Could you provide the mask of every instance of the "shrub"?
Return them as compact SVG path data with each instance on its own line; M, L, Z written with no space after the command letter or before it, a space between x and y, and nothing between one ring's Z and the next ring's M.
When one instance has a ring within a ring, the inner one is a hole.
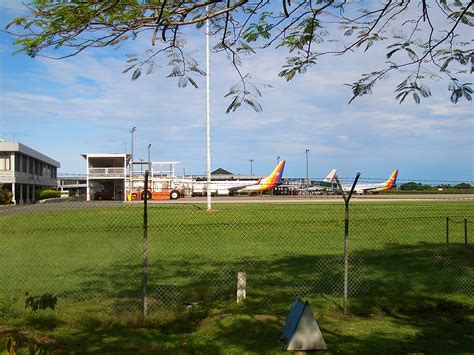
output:
M41 200L51 198L57 198L61 196L61 192L56 190L46 189L44 190L39 190L35 191L35 196L36 200Z
M54 310L57 304L57 296L46 292L39 296L30 295L28 291L25 294L26 299L25 300L25 308L31 308L31 312L34 312L40 309L44 310L48 308Z
M7 189L1 189L0 192L0 205L10 204L12 201L12 193Z

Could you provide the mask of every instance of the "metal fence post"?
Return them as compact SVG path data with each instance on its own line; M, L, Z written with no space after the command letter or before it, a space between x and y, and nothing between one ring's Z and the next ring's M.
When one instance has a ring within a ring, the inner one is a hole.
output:
M353 193L356 185L360 176L360 172L358 172L356 176L348 196L345 192L336 174L335 178L338 186L340 190L345 203L345 209L344 245L344 289L343 308L344 314L347 314L348 296L348 284L349 262L348 237L349 237L349 203Z
M446 245L448 248L449 242L449 217L446 217Z
M348 203L349 202L345 203L345 216L344 239L344 302L343 306L344 310L344 314L348 313L347 312L348 296L348 283L349 261L348 239L349 233L349 208Z
M464 243L466 247L468 244L468 219L466 218L464 218Z
M143 231L143 268L142 303L142 311L143 321L145 321L147 317L147 293L148 271L148 251L147 253L148 245L148 216L147 211L148 189L148 182L149 172L147 169L145 172L143 199L144 199Z

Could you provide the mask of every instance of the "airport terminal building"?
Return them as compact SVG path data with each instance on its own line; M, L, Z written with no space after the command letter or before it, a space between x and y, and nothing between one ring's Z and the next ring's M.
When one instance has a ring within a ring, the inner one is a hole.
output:
M17 142L8 142L0 139L0 182L1 188L9 190L12 194L12 202L16 204L29 203L35 201L35 191L45 189L57 189L57 170L60 166L59 162L35 150Z

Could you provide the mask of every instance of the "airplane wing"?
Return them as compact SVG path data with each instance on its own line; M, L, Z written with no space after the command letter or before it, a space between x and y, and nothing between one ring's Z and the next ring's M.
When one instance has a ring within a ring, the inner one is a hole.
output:
M307 190L304 186L302 189L310 191L323 191L328 189L330 187L321 186L315 185L317 186L312 186L307 188Z

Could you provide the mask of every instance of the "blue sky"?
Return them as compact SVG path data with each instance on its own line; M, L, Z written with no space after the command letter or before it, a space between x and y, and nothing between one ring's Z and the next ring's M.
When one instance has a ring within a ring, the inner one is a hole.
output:
M275 51L262 53L245 61L243 71L252 73L254 81L273 85L265 90L261 102L264 111L258 114L245 107L229 115L224 114L228 101L223 98L230 85L237 82L236 73L232 71L223 56L211 55L212 155L212 169L221 167L235 173L249 174L251 157L255 174L264 175L272 170L278 156L287 160L285 176L298 177L305 175L305 149L309 149L309 176L322 177L335 167L341 177L351 177L359 170L365 178L385 178L395 168L400 168L399 180L474 180L474 137L473 104L464 101L455 105L450 103L447 82L431 82L432 97L418 105L409 100L401 105L394 100L393 85L401 80L401 76L393 75L378 84L373 95L362 97L347 105L351 95L350 89L343 85L359 78L361 74L377 68L383 63L384 48L380 47L363 56L359 53L323 60L305 74L288 83L277 76L286 55ZM23 54L14 56L10 37L0 33L0 139L19 141L61 162L61 173L85 173L85 163L80 153L115 153L130 152L131 141L130 128L135 126L134 151L136 159L147 159L147 146L152 143L151 154L153 161L170 160L182 162L177 171L180 175L184 168L187 174L204 174L206 169L205 122L205 78L199 80L200 88L178 88L175 80L166 78L168 67L132 82L130 74L122 74L128 52L141 54L149 44L147 37L131 42L119 50L106 49L91 51L61 61L39 58L32 59ZM16 1L0 0L0 24L2 28L11 18L21 15ZM196 58L204 65L204 37L195 33L189 36L190 47L197 50Z

